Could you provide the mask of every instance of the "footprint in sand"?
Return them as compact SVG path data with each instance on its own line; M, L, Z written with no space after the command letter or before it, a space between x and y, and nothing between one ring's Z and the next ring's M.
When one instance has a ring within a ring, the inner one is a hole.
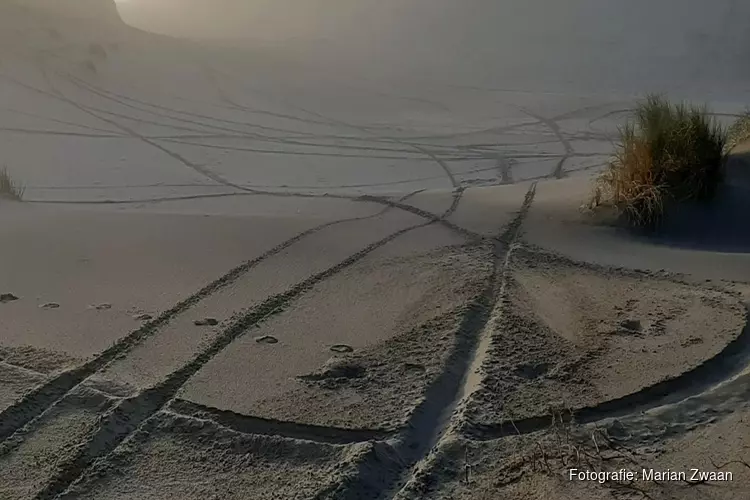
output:
M278 339L274 337L269 335L265 335L265 336L256 337L255 340L258 343L270 344L274 344L278 343Z
M204 319L196 320L194 321L194 325L199 326L214 326L218 324L220 322L214 318L202 318Z
M351 346L344 344L337 344L330 347L330 350L334 352L341 353L350 353L354 351L354 350Z
M426 370L425 366L421 364L417 363L412 363L408 362L403 365L405 371L409 373L424 373Z
M15 301L20 299L12 293L2 293L4 294L0 294L0 303L5 303Z
M46 309L56 309L60 307L61 306L57 303L53 302L49 302L40 305L39 308Z

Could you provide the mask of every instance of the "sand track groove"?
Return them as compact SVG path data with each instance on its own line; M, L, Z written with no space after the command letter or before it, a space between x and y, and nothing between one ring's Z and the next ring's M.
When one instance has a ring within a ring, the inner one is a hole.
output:
M447 3L411 12L420 1L401 3L387 24L411 23L403 33L377 33L377 52L307 40L242 48L146 33L121 23L112 0L76 0L72 18L46 0L0 4L0 164L26 188L23 203L0 199L0 362L0 498L10 500L256 500L603 499L615 490L625 498L664 500L746 500L750 476L739 474L750 446L750 255L740 242L731 253L643 239L591 220L578 209L590 190L584 175L606 166L621 123L641 93L667 88L687 99L710 97L717 120L734 120L750 98L741 70L747 38L739 22L750 9L733 0L680 2L681 23L671 23L677 0L650 9L654 21L633 15L640 9L579 0L546 6L542 17L530 1ZM712 461L738 467L735 485L582 485L559 481L574 456L599 459L597 466L709 467ZM379 4L356 31L367 32L387 2ZM668 43L642 57L648 35ZM592 31L580 20L608 14ZM747 155L733 154L731 168L747 163ZM635 27L647 36L630 40Z

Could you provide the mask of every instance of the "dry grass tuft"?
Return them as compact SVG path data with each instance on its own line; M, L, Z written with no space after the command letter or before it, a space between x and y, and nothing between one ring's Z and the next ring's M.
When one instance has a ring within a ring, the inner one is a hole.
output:
M708 200L714 196L721 181L726 157L727 132L708 113L705 107L697 107L684 104L672 104L660 96L651 96L637 106L633 120L620 130L620 142L608 168L597 178L594 194L589 205L593 208L603 205L612 206L631 225L639 227L653 227L660 224L668 203L695 200Z
M25 189L24 187L14 181L10 176L6 168L2 168L0 171L0 197L17 201L21 201L22 200Z
M726 148L727 152L732 150L735 147L746 140L750 139L750 110L747 110L733 123L728 130L728 142Z

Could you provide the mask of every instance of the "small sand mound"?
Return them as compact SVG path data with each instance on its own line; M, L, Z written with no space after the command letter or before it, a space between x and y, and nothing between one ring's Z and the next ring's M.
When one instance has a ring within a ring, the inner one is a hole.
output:
M342 379L347 379L362 378L366 376L367 369L357 360L349 359L331 358L326 364L321 371L312 374L300 376L300 380L313 381L320 381Z

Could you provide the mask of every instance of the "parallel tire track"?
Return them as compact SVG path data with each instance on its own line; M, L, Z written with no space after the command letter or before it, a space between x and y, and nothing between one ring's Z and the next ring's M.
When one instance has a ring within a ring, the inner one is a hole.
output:
M67 97L62 92L55 88L47 76L46 71L43 65L41 69L47 80L48 83L53 90L53 95L82 112L89 115L117 128L126 133L130 136L143 142L157 149L187 167L199 174L219 184L237 189L248 191L247 189L231 182L216 174L208 169L189 160L183 156L169 149L137 132L133 129L113 120L103 117L83 106L74 100Z
M353 124L337 119L326 116L290 103L296 108L303 112L330 124L346 127L372 136L380 140L410 148L426 156L438 164L448 179L453 189L459 188L459 184L446 162L442 160L436 155L423 147L394 137L384 137L374 131L369 127ZM232 101L224 94L224 98L240 110L253 111Z
M387 454L391 457L384 465L377 453L369 458L373 463L366 462L357 465L357 470L338 484L332 486L316 498L368 498L374 493L370 468L379 468L378 499L393 499L425 459L429 458L430 453L449 429L466 394L466 385L477 356L483 335L491 316L492 310L501 293L508 257L512 248L511 243L518 238L522 224L534 199L536 183L530 187L520 211L495 242L492 253L493 270L482 292L468 305L461 325L456 335L456 342L448 358L445 369L427 389L423 400L413 412L401 435L388 446Z
M219 184L239 190L247 193L277 196L305 196L297 193L281 193L269 192L248 188L231 182L198 165L130 128L110 119L105 118L81 105L67 97L54 87L48 79L48 83L53 90L51 93L38 89L31 88L35 91L64 102L89 115L119 129L132 137L140 140L158 149L169 156L211 180ZM454 231L471 238L476 239L480 236L445 220L449 216L456 210L463 195L463 190L455 182L451 182L456 189L452 204L444 214L440 216L431 213L399 202L392 202L376 196L353 197L339 196L346 199L370 201L411 212L431 221L437 221ZM330 122L355 129L360 129L360 127L320 116ZM425 153L439 163L443 163L439 159L435 158L429 153ZM422 148L414 146L416 150L423 152ZM85 84L72 82L85 88ZM306 110L301 110L311 114L316 114ZM361 130L372 133L365 129ZM402 144L412 146L406 143Z
M258 264L283 251L304 238L331 226L347 222L360 221L380 216L391 207L386 207L378 213L368 216L349 218L325 223L306 230L272 248L261 255L236 267L163 313L153 320L146 323L120 340L97 356L80 367L62 373L24 395L20 400L0 413L0 442L36 418L62 398L65 394L79 384L86 378L101 369L116 358L125 354L174 319L204 299L236 281Z
M240 315L225 329L199 354L191 361L171 374L161 383L133 397L122 400L115 408L102 418L99 428L85 443L80 444L73 459L59 465L59 472L35 498L39 500L52 498L64 492L96 459L105 457L142 424L170 403L184 383L238 337L265 320L284 311L293 301L308 291L314 286L351 266L369 254L408 232L433 223L425 222L399 230L380 240L369 245L328 269L306 279L284 292L272 296L247 312Z

